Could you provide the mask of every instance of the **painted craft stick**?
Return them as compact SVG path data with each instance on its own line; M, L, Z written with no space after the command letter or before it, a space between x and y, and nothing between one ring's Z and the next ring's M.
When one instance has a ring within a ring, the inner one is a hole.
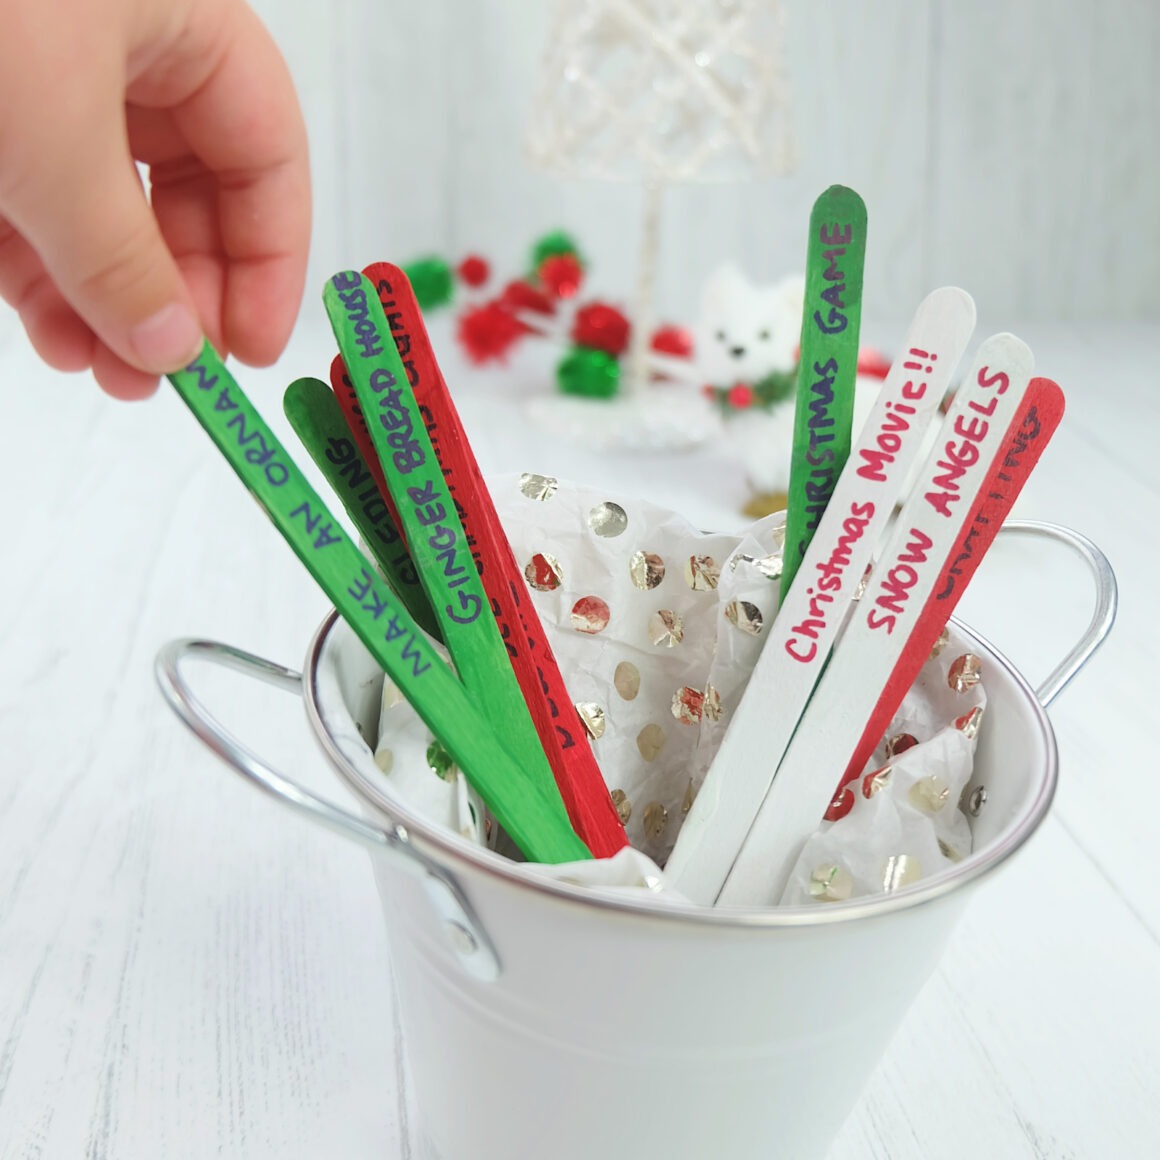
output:
M926 603L887 682L825 818L835 821L849 812L854 800L849 784L862 775L874 751L934 647L942 631L1063 418L1065 403L1062 391L1051 379L1033 378L1002 454L996 459L962 536L952 549L930 599Z
M373 477L393 524L401 539L405 540L397 506L391 494L357 395L341 354L332 360L329 372L332 389L354 440Z
M838 642L718 899L724 905L746 905L776 902L803 842L817 827L832 799L834 782L842 775L928 597L934 594L950 552L960 542L995 459L1003 453L1030 380L1033 362L1030 350L1013 335L999 334L983 342L919 474L917 483L893 525L857 611Z
M449 752L500 823L530 860L552 863L584 859L591 856L572 829L557 794L513 758L408 613L343 530L207 342L199 358L169 378L193 414L346 621Z
M817 199L811 212L806 262L806 283L801 336L781 591L784 601L849 455L859 339L867 218L865 204L854 190L835 184Z
M437 639L442 639L436 617L408 552L388 511L368 463L360 452L340 405L331 389L319 379L304 377L293 382L286 390L283 401L284 411L300 440L342 503L371 555L390 586L423 630Z
M513 554L463 426L439 368L415 296L402 269L388 263L374 263L363 271L376 289L450 493L470 543L484 589L501 632L512 667L575 829L597 857L611 856L629 842L532 602L527 598L525 578Z
M849 604L909 475L925 435L974 328L975 306L968 293L954 287L934 291L920 304L906 336L903 354L893 364L804 557L797 582L784 598L740 704L682 828L665 870L677 890L695 901L710 905L717 897L773 781L774 776L844 622Z
M523 767L559 797L555 779L509 661L507 651L480 580L474 556L425 427L424 420L373 285L356 271L345 271L330 278L324 290L324 305L364 412L392 495L396 502L411 555L439 620L444 642L465 688L493 726L502 730L508 748Z

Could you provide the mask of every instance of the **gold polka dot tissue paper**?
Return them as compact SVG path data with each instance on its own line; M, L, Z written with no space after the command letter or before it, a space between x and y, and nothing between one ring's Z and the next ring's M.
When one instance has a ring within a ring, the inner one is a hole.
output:
M531 474L490 480L492 496L573 700L575 718L564 726L586 729L633 846L663 866L756 661L766 628L777 612L784 512L769 516L739 534L704 533L677 514L646 502Z
M841 788L820 828L807 840L791 872L780 902L784 905L836 902L871 894L890 893L944 870L971 853L972 835L961 798L972 776L977 734L984 720L987 701L979 659L962 645L951 628L929 658L858 778Z
M527 473L490 479L492 497L573 703L561 712L559 729L588 737L633 848L603 870L588 862L544 871L599 887L645 888L680 901L662 871L738 706L778 609L785 513L768 516L736 534L707 533L658 505ZM971 852L971 832L960 800L972 774L975 739L986 713L985 674L952 629L939 642L859 777L845 785L798 858L780 902L784 905L820 905L900 889L948 867ZM469 840L518 858L457 769L389 682L384 685L376 760L399 798L431 820Z

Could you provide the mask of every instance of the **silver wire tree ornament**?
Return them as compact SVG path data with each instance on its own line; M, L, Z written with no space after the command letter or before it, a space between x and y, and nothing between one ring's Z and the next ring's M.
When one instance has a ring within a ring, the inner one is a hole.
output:
M641 182L644 193L637 285L631 313L632 333L625 389L638 397L648 385L648 360L659 246L662 191L666 185L684 182L736 180L759 171L785 173L794 165L789 82L783 65L784 15L780 0L556 0L526 139L527 149L535 164L560 175Z

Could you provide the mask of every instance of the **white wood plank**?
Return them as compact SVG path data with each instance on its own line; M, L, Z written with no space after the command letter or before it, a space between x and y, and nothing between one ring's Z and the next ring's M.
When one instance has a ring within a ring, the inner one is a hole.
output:
M934 220L926 277L932 282L955 281L974 292L982 311L1034 319L1098 317L1158 318L1151 256L1160 248L1160 222L1153 211L1160 170L1155 143L1160 87L1153 65L1160 43L1160 9L1144 0L1109 5L1086 2L1062 5L1043 0L1014 5L995 0L966 5L940 4L936 56L934 171L927 198L942 211Z
M372 0L353 0L337 6L340 28L335 82L340 93L335 134L340 141L338 163L339 202L334 211L343 218L340 258L333 268L361 267L376 260L407 261L430 252L447 256L451 241L450 205L460 187L455 165L461 145L453 105L455 57L453 46L463 40L464 7L445 0L427 0L423 3L377 3Z
M695 247L684 261L695 284L721 259L732 256L754 266L754 273L771 279L801 268L805 250L804 226L814 197L835 181L857 188L867 205L869 221L863 310L865 319L905 318L936 283L921 280L925 248L924 191L928 169L929 112L926 97L936 63L930 54L931 0L903 0L871 5L851 0L823 5L787 0L788 53L799 164L787 179L767 179L720 190L709 188L675 193L673 202L689 204L677 222L673 245L688 252L687 233Z
M926 119L924 95L929 81L928 0L906 0L883 9L862 4L814 5L795 0L787 6L795 121L801 164L791 177L729 184L679 187L666 191L658 291L659 313L687 322L696 317L703 280L725 259L741 260L755 278L772 280L802 268L809 208L820 190L836 181L855 185L870 208L865 310L872 316L906 316L928 288L920 284L922 187L926 166ZM554 177L531 170L522 151L522 138L535 85L548 6L490 0L461 8L447 40L454 55L455 177L452 242L455 254L474 248L492 256L499 270L519 274L533 238L550 228L565 227L574 232L592 261L592 290L626 302L635 286L641 195L635 186ZM902 69L883 68L883 59L892 51L908 63Z

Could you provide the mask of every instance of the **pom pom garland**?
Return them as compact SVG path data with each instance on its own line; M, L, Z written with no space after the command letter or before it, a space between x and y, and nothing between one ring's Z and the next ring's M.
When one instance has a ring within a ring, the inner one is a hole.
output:
M531 273L511 280L485 300L466 303L457 324L457 337L472 364L505 363L521 339L529 335L570 344L556 367L557 386L562 393L591 398L611 398L619 392L620 362L630 348L632 321L622 309L601 300L579 301L585 277L585 260L572 236L557 229L538 238L531 249ZM431 310L451 301L456 281L474 290L486 286L493 276L489 260L477 253L468 253L454 266L435 256L423 257L404 267L423 310ZM772 372L758 380L709 382L702 391L726 417L750 409L767 410L788 400L794 392L797 365L786 371ZM652 359L651 377L656 381L675 378L686 383L696 368L683 369L677 362L695 360L695 343L691 329L667 323L654 329L647 343ZM885 377L890 361L874 349L859 351L858 374Z
M584 261L577 245L570 235L562 230L555 230L541 237L534 243L531 256L531 269L538 271L547 258L565 255L573 256L580 265L584 266Z
M651 348L658 353L678 358L692 359L694 351L694 343L692 333L685 328L674 325L665 325L656 330L651 339Z
M601 302L593 302L577 309L570 335L577 346L603 351L612 356L620 356L628 347L630 335L630 324L628 318L617 308Z
M583 279L583 268L575 255L569 254L548 256L540 265L537 272L541 283L550 294L557 298L572 298L579 292Z
M510 312L525 310L548 315L555 313L555 307L551 299L540 290L526 281L514 280L505 287L498 301L502 308Z
M505 362L517 340L527 332L528 328L498 302L490 302L469 310L460 317L457 337L471 361L479 365L491 362Z
M567 354L557 367L557 380L562 393L589 398L606 399L615 396L618 390L620 368L617 359L602 351L577 347Z

